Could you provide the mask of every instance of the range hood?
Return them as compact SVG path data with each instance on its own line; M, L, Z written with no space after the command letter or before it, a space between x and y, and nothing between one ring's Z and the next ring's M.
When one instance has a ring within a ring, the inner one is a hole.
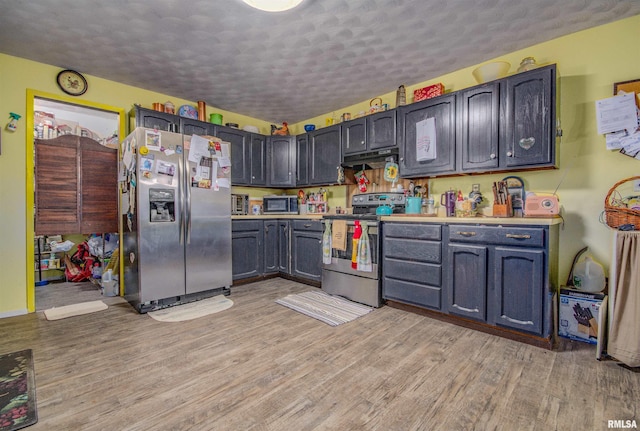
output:
M392 161L397 162L399 152L397 147L390 149L386 149L351 155L343 155L342 167L350 167L366 169L375 169L384 168L387 162Z

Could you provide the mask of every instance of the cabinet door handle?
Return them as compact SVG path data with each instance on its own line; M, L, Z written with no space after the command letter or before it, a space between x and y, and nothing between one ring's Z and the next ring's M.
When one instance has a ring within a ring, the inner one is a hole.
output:
M490 155L490 159L494 159L496 158L496 154L495 153L491 153Z
M531 235L525 234L506 234L507 239L508 238L521 239L530 239L531 237Z
M476 234L476 232L470 231L457 231L456 234L459 235L468 237L477 235Z
M269 231L269 227L267 226L265 226L265 233L268 233Z
M310 228L311 226L311 224L304 224L305 229L306 228Z
M509 157L512 157L513 153L510 151L509 151L505 154Z

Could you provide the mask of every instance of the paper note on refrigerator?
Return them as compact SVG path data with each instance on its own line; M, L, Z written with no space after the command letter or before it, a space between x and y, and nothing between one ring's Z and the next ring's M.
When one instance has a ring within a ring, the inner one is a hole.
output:
M435 118L431 117L416 123L416 161L434 160L437 157L436 148L436 137Z
M209 140L200 136L196 135L192 135L190 145L188 159L191 162L195 163L199 163L202 157L211 157L211 154L209 150Z

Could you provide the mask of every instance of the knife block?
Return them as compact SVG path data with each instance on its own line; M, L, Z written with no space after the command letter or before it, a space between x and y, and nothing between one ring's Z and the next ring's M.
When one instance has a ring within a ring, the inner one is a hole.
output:
M493 217L513 217L513 211L511 199L510 194L507 198L507 204L498 204L494 203L493 208Z

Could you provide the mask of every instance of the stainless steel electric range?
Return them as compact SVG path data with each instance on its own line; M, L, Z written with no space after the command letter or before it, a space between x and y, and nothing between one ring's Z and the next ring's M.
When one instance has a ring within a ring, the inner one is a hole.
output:
M393 213L405 213L405 198L403 193L365 193L352 196L352 202L353 214L328 215L323 218L333 220L342 220L346 221L346 246L345 250L332 249L331 264L323 264L322 275L322 289L329 294L342 296L350 300L374 307L382 306L381 283L381 269L380 264L381 237L379 233L379 218L376 214L377 207L391 205ZM367 226L371 250L372 272L361 271L354 269L351 264L353 245L353 237L356 220Z

